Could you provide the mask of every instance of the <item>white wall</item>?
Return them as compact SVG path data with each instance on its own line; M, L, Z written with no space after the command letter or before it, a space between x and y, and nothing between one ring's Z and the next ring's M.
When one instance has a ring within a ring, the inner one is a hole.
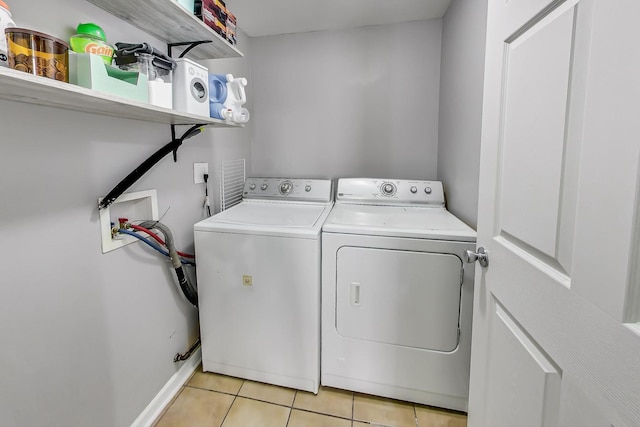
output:
M438 179L443 181L447 198L449 210L475 229L477 218L479 161L480 151L481 123L487 0L454 0L443 18L442 53L438 156Z
M366 27L350 30L293 34L251 39L251 72L253 87L253 119L254 132L252 144L253 175L301 177L347 177L362 176L405 179L435 179L437 174L437 138L440 71L441 20L429 20L394 25Z
M149 155L170 140L170 126L93 115L0 100L1 149L0 162L0 267L3 273L0 282L0 378L0 424L4 426L62 425L67 426L120 426L132 423L179 367L171 361L176 352L184 352L198 335L197 312L182 296L165 261L140 243L106 254L101 254L97 200ZM192 224L201 218L203 186L193 184L193 161L210 163L212 175L222 157L245 157L249 152L249 129L207 131L185 143L178 153L178 164L166 157L130 190L157 188L162 221L172 228L179 248L193 251ZM66 39L78 23L92 21L102 25L111 41L148 41L162 49L163 45L83 0L56 0L50 3L33 0L9 0L17 24Z

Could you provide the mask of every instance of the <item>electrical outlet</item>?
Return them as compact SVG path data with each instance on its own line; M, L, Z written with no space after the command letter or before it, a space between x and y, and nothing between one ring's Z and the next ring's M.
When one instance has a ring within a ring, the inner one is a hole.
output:
M204 174L208 174L208 163L194 163L194 184L204 183Z

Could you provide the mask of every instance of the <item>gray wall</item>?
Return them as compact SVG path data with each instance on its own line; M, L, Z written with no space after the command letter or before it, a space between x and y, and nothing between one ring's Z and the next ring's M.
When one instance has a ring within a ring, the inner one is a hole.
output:
M0 355L1 376L0 399L0 424L4 426L62 425L67 426L122 426L131 424L180 366L171 361L176 352L184 352L198 335L197 311L181 296L167 263L141 243L102 255L96 200L170 138L170 126L99 116L0 100L1 149L0 162L0 266L4 276L0 280ZM193 184L193 162L209 162L212 176L221 159L248 156L251 127L239 130L209 130L185 143L178 154L178 164L167 157L130 190L157 188L162 221L172 228L179 248L193 251L192 225L202 217L203 186ZM39 30L66 39L79 22L99 22L111 41L148 41L162 49L163 45L83 0L57 0L53 2L22 0L9 2L18 25ZM212 69L234 66L238 73L248 69L241 59L231 63L209 62Z
M405 179L435 179L437 174L438 109L440 74L441 19L393 25L367 27L350 30L293 34L251 39L251 73L253 85L253 108L252 175L310 177L346 177L363 176Z
M480 152L482 98L484 70L484 57L487 4L487 0L454 0L443 19L442 46L442 59L440 89L438 161L438 179L443 181L450 211L475 229L477 218L479 160Z
M241 128L222 128L208 130L212 159L209 163L209 169L211 181L210 192L212 207L217 213L220 209L220 175L222 163L231 160L245 159L247 176L251 168L252 163L251 152L251 140L253 132L253 117ZM241 30L237 32L239 48L245 54L244 58L221 59L202 61L208 68L210 73L223 74L232 74L236 77L245 77L249 81L246 88L247 100L245 106L253 115L253 83L251 74L249 49L251 41Z

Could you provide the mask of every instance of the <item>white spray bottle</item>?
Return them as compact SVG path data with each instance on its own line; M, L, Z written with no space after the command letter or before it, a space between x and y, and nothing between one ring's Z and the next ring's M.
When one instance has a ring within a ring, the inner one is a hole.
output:
M237 123L247 123L251 115L246 108L242 107L246 102L246 95L245 88L248 84L247 79L242 77L238 78L234 78L232 74L227 74L227 96L224 102L224 109L221 113L225 119Z

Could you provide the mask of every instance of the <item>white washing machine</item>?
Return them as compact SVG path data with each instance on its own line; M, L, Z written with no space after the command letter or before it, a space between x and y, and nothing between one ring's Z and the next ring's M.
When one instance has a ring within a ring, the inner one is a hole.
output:
M476 232L446 210L442 183L433 181L386 180L376 179L339 179L335 205L323 227L322 240L322 346L321 381L322 385L462 411L467 411L471 336L474 264L462 264L464 250L475 250Z
M203 370L318 393L320 364L321 227L333 205L331 180L256 178L246 178L242 203L194 225Z

